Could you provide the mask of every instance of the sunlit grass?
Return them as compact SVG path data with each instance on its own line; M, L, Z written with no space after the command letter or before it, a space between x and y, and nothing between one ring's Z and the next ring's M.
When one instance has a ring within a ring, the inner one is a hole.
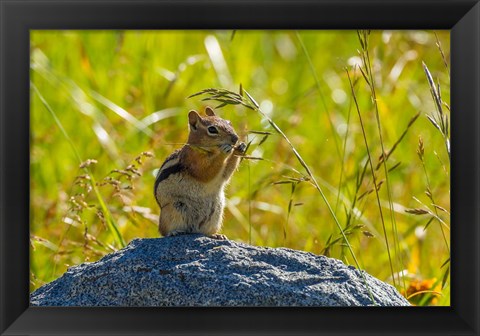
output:
M31 36L31 131L32 289L56 278L70 265L96 260L137 237L157 237L158 207L153 196L154 173L169 153L183 145L187 137L187 112L191 109L203 110L204 105L218 106L220 102L202 100L204 96L187 97L210 87L237 92L241 83L264 116L242 105L229 102L217 110L217 114L230 120L248 144L248 159L243 160L227 191L227 205L223 232L231 239L272 247L284 246L338 258L396 286L415 304L449 305L450 168L449 149L449 32L397 31L371 32L365 45L365 32L332 31L268 32L240 31L137 31L119 32L34 31ZM97 161L84 168L79 165L89 159Z

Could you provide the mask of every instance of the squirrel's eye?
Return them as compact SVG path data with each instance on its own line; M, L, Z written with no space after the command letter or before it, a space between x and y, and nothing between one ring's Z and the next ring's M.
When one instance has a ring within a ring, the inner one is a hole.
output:
M213 126L209 126L208 129L207 128L209 134L218 134L218 132L217 128Z

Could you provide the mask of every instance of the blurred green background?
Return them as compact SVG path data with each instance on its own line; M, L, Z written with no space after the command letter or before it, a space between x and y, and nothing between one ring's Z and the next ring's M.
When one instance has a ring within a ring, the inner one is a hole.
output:
M432 84L441 100L445 120L449 122L450 80L450 34L446 31L316 31L31 31L31 291L59 277L69 266L98 259L138 237L158 237L157 221L159 209L153 196L154 174L168 154L183 145L188 135L187 114L190 109L203 110L205 105L218 106L219 102L203 101L206 96L186 97L207 88L219 88L239 92L240 84L258 103L261 110L282 130L305 161L325 195L327 203L306 177L306 172L287 143L260 114L241 105L228 105L217 110L217 114L231 122L250 147L247 154L258 159L243 160L228 188L223 232L231 239L262 246L292 248L330 256L356 266L328 207L328 203L345 233L361 268L378 278L392 284L416 305L450 305L449 255L450 233L450 163L445 144L450 136L434 125L439 108L431 94ZM381 163L382 145L387 155L386 170ZM433 82L429 83L422 62L429 68ZM376 197L369 153L378 190Z

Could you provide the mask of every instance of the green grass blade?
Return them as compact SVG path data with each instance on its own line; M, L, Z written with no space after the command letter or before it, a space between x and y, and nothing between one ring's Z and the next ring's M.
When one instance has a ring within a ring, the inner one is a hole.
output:
M99 191L95 180L87 166L83 168L90 177L91 185L99 202L106 220L108 227L113 234L117 243L122 247L127 246L115 222L112 217L110 212L107 207L104 200ZM56 114L34 84L31 82L31 86L45 107L52 116L55 122L59 128L69 144L72 150L80 165L84 162L81 157L74 143L66 131Z

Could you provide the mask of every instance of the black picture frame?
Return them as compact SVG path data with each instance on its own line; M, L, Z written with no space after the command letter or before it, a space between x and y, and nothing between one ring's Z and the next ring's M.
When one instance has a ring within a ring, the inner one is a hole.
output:
M471 335L479 334L479 188L479 117L480 3L470 0L423 0L419 1L333 0L269 0L244 1L236 0L179 0L175 1L161 0L61 0L0 0L1 47L0 70L0 128L0 335L54 335L195 334L279 334L284 335L327 334L350 335L354 334ZM451 60L452 154L451 177L452 242L451 269L452 305L448 307L349 308L75 308L29 307L29 93L29 29L230 29L451 29Z

